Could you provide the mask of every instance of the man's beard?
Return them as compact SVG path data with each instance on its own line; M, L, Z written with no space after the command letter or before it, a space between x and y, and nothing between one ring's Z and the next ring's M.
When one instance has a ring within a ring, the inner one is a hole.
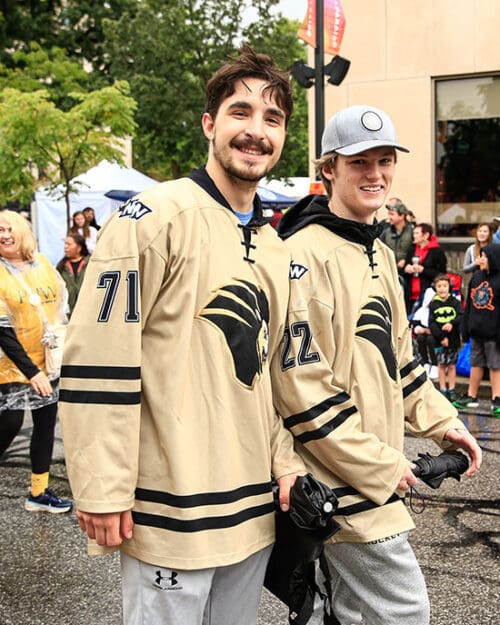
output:
M252 164L246 167L243 165L239 167L233 164L231 156L230 147L236 147L251 146L258 147L266 154L272 154L272 149L264 143L259 141L232 141L226 150L219 150L216 141L215 134L212 141L213 149L213 156L228 175L232 178L247 182L258 182L270 172L275 163L273 163L262 171L256 172L252 172Z

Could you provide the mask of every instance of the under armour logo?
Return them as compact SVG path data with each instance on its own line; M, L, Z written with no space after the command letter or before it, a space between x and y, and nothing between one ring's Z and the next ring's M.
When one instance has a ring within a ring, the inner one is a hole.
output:
M178 575L177 571L169 571L171 573L168 575L163 575L162 573L167 571L157 570L156 573L155 586L163 590L167 590L171 589L179 583L177 579Z

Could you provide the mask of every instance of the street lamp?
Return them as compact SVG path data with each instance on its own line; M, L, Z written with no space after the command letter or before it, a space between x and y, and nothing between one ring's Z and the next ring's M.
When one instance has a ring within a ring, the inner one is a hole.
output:
M328 64L324 66L324 0L316 0L316 44L314 50L314 68L312 68L303 61L297 61L292 64L291 73L301 87L306 88L315 87L315 155L318 159L321 154L321 139L324 127L325 110L324 103L324 76L328 76L328 83L336 86L340 85L347 73L350 65L350 61L338 55L334 56Z

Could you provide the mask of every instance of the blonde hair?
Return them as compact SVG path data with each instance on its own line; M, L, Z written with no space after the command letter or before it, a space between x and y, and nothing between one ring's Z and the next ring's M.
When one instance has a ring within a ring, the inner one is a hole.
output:
M320 177L320 178L323 183L326 193L329 199L331 196L332 188L332 184L331 180L325 177L323 172L323 168L329 164L333 168L336 155L336 152L330 152L312 161L315 167L316 175Z
M485 222L479 223L476 228L475 237L474 248L475 258L479 257L481 250L481 248L493 242L493 237L494 229L490 223ZM489 233L487 241L482 245L480 243L477 236L477 231L482 227L488 227Z
M13 233L20 238L21 243L20 250L23 260L29 261L33 260L37 250L37 243L29 222L15 211L8 210L0 211L0 221L3 220L7 222L12 229Z

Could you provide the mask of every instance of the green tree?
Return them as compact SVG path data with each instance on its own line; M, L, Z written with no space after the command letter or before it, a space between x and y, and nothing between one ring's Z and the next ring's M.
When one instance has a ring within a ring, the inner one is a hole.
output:
M13 53L20 50L28 51L31 43L36 41L45 49L56 47L64 48L69 56L83 61L94 70L90 77L101 82L107 75L106 45L103 29L103 19L118 19L125 11L132 12L138 4L138 0L53 0L0 0L0 61L9 66L17 64Z
M13 67L0 64L0 91L6 88L13 88L25 92L29 92L44 89L50 93L51 99L57 107L66 110L75 104L75 100L71 98L70 93L90 90L90 84L89 75L77 61L69 59L66 52L60 48L43 49L38 43L30 43L30 50L18 50L12 54Z
M137 105L129 95L129 85L123 81L110 86L86 93L76 92L69 94L77 103L68 110L58 109L47 90L25 92L9 87L3 89L0 94L0 202L14 199L28 204L36 187L41 184L53 189L61 185L66 203L68 228L70 221L69 193L79 191L72 184L72 179L103 159L123 162L120 140L132 134L135 129L134 113Z
M253 24L243 24L244 9L250 4L243 0L143 0L133 14L125 13L120 20L104 22L110 61L110 73L114 78L125 79L131 84L131 93L138 103L137 119L138 130L134 145L134 164L157 179L178 177L187 173L206 159L207 144L199 124L204 107L204 91L205 83L224 59L235 53L240 41L247 40L256 50L274 55L281 66L287 68L298 58L305 58L305 50L296 37L297 24L271 14L271 8L277 4L277 0L257 0L252 4L258 17ZM297 115L291 126L289 141L279 171L290 176L300 172L307 173L307 122L305 94L297 90Z

